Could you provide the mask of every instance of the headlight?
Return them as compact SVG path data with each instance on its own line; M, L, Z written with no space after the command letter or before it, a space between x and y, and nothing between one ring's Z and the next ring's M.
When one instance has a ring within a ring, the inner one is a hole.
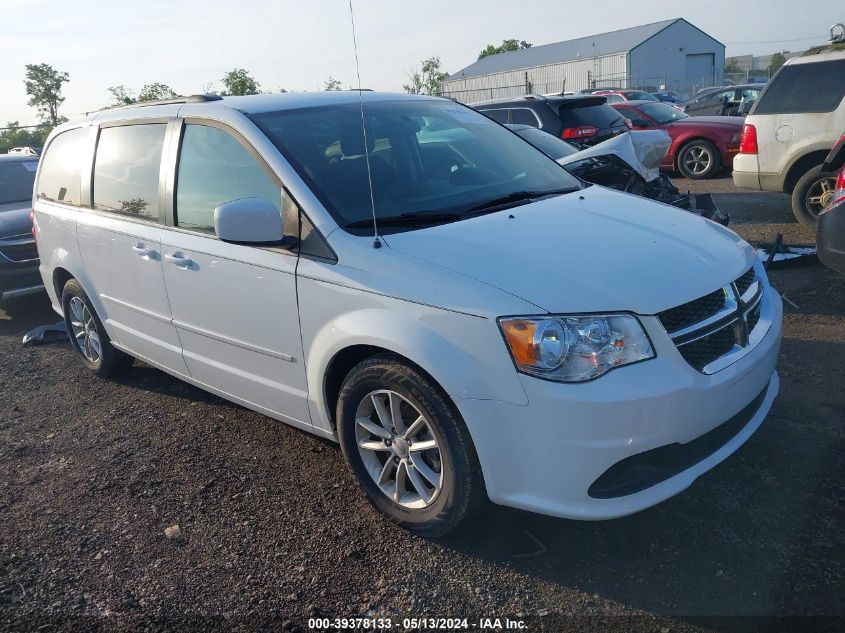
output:
M500 319L499 323L518 370L527 374L561 382L580 382L595 378L617 367L655 357L650 341L638 320L631 315L580 315L576 316L533 317L511 317Z

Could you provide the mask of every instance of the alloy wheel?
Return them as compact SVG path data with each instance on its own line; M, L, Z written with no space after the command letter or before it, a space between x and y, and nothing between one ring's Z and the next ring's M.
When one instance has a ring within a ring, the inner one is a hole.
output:
M431 424L424 414L406 398L394 391L384 389L371 392L358 404L355 419L355 433L359 454L367 471L380 490L397 504L410 509L425 508L434 502L443 487L443 474L440 444Z
M683 159L683 163L687 171L696 175L700 175L704 173L710 168L712 160L710 153L706 148L698 146L691 146L684 154Z
M101 344L97 327L92 314L80 297L75 296L70 299L69 305L71 312L71 326L75 343L84 356L92 363L97 363L101 357Z
M805 205L807 209L812 216L817 218L821 211L832 202L835 188L835 178L820 178L808 188L805 198Z

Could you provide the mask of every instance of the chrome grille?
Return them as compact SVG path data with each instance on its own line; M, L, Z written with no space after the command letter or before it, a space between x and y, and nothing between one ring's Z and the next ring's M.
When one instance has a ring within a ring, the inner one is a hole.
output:
M683 357L692 367L704 373L712 373L721 368L709 366L733 352L740 351L748 347L751 334L760 323L762 304L762 285L752 267L729 285L693 301L662 312L657 315Z

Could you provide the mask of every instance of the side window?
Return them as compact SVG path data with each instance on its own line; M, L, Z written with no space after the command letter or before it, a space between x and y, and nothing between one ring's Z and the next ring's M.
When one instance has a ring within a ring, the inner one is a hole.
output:
M41 160L41 166L38 178L37 195L38 199L61 203L74 206L81 206L81 167L86 158L85 152L88 133L88 128L78 128L60 134L52 140Z
M540 127L539 122L532 110L525 108L518 108L511 110L512 123L517 124L529 125L535 127Z
M159 178L162 150L166 129L166 124L141 124L103 128L100 132L95 158L93 187L94 209L111 212L157 221L160 217L159 200Z
M796 63L785 66L772 78L756 102L754 114L799 113L818 113L831 112L837 109L845 96L845 59L834 59L821 62Z
M482 110L482 113L494 120L500 123L504 124L508 123L508 109L488 109L486 110Z
M225 202L248 197L262 198L272 203L277 209L281 209L281 189L257 159L233 136L219 128L197 124L188 124L185 128L181 146L176 186L175 211L175 225L183 228L214 233L213 223L214 209Z

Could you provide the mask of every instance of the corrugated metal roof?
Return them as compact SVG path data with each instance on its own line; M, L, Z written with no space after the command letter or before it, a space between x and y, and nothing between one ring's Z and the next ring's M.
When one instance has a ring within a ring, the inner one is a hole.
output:
M532 47L527 49L491 55L481 59L463 69L452 74L449 79L455 80L470 77L509 71L584 58L627 52L674 23L682 19L672 19L566 41Z

